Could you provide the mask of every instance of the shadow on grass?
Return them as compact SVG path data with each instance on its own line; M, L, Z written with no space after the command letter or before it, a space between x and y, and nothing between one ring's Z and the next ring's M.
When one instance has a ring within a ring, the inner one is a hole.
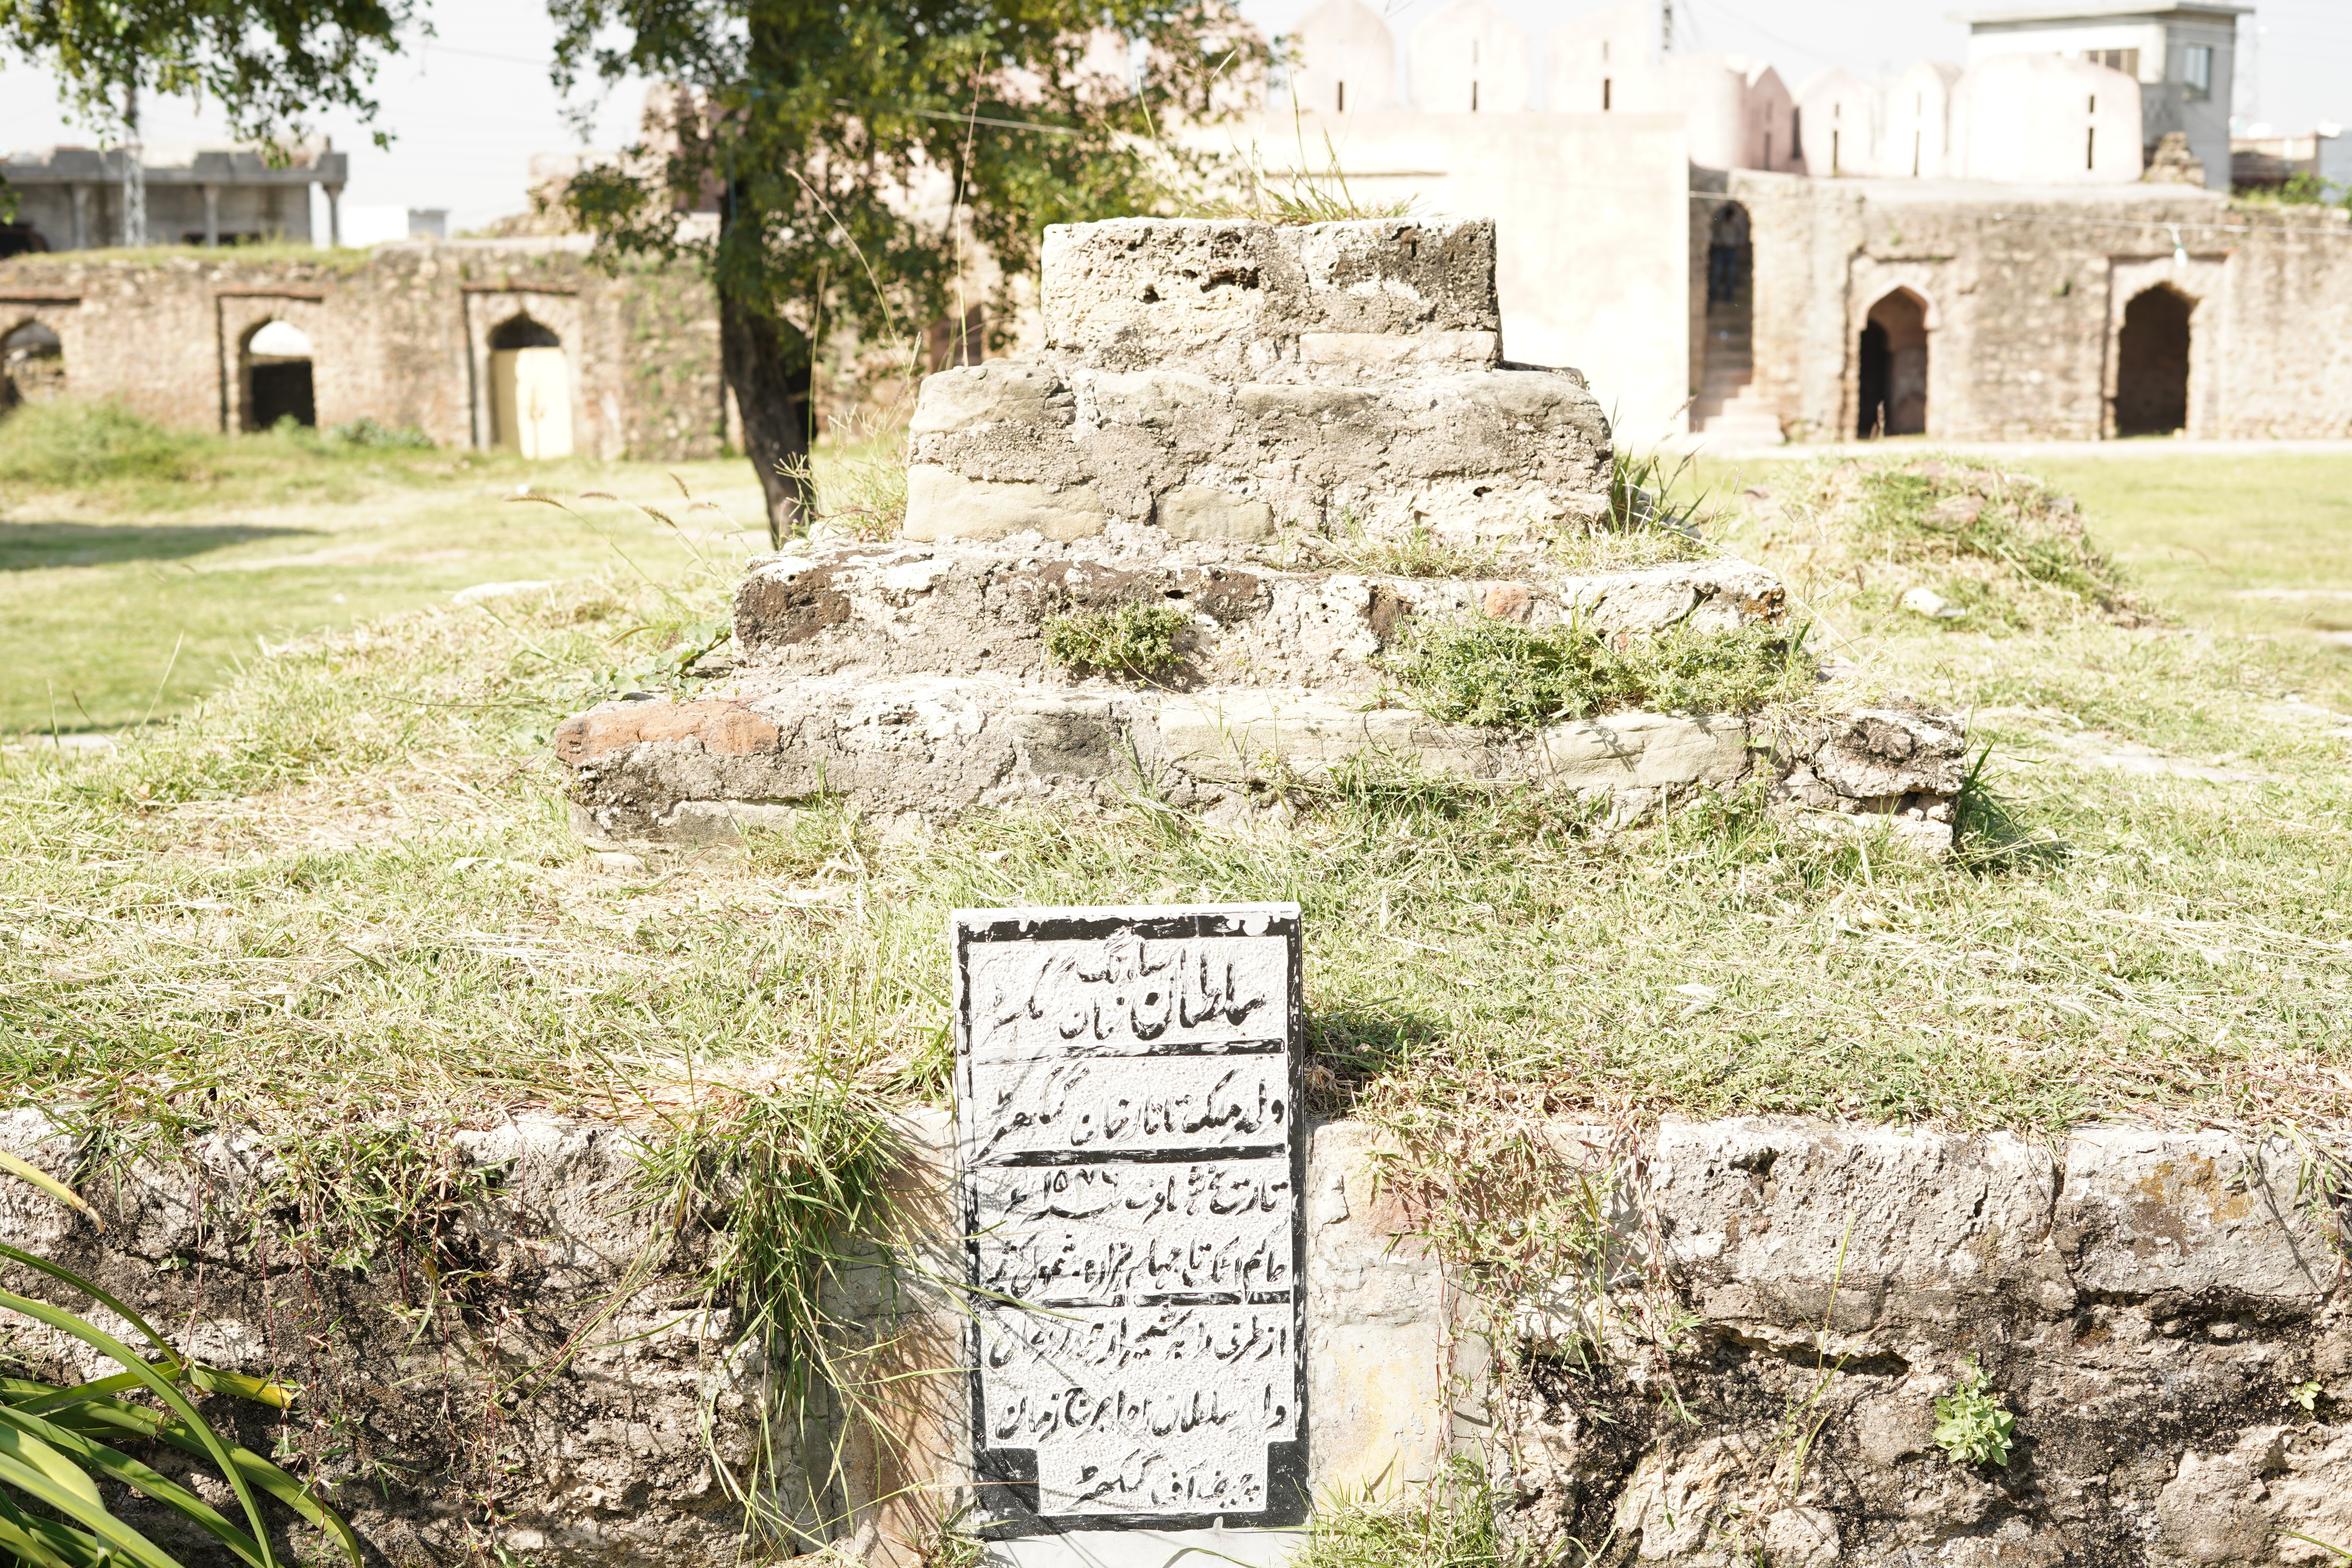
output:
M110 525L62 522L0 523L0 572L107 565L136 561L179 560L247 542L284 537L320 536L317 530L239 524L210 524L159 526L138 524Z
M1984 747L1964 780L1955 802L1954 854L1958 865L1974 874L1993 875L2053 868L2070 858L2071 847L2048 829L2027 822L2018 802L1991 789L1986 776L1991 746Z
M1375 1001L1309 1009L1306 1023L1307 1057L1306 1083L1308 1112L1322 1116L1345 1115L1365 1085L1403 1066L1442 1038L1442 1025L1414 1009Z

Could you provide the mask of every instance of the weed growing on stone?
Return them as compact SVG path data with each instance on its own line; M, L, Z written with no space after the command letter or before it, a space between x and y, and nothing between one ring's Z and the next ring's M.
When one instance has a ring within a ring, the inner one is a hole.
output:
M1620 446L1612 449L1607 524L1620 530L1660 528L1695 537L1705 520L1707 498L1696 480L1696 458L1686 454L1676 458L1658 449L1638 454Z
M667 1117L669 1135L650 1147L639 1201L673 1223L655 1232L658 1242L702 1258L703 1309L732 1311L737 1336L761 1346L774 1376L774 1418L761 1426L761 1446L745 1477L714 1453L711 1469L745 1513L751 1534L770 1545L804 1549L871 1515L883 1451L908 1439L908 1382L953 1364L952 1347L917 1342L892 1331L899 1251L910 1243L904 1152L888 1116L889 1099L849 1063L820 1060L789 1068L766 1082L688 1080L688 1107Z
M1214 179L1183 194L1174 216L1235 218L1288 226L1411 216L1418 202L1411 196L1382 202L1363 197L1350 188L1330 135L1324 133L1326 158L1320 171L1309 167L1301 122L1294 116L1294 130L1297 136L1297 157L1291 170L1269 170L1255 148L1244 158L1222 160L1205 166Z
M1519 1561L1496 1531L1497 1501L1484 1472L1470 1458L1454 1455L1431 1480L1383 1496L1371 1485L1352 1495L1321 1499L1314 1513L1305 1550L1296 1558L1300 1568L1504 1568Z
M1305 542L1311 553L1323 562L1362 574L1414 578L1472 578L1501 574L1504 569L1496 552L1453 542L1418 520L1402 531L1378 531L1368 528L1350 511L1343 514L1334 536L1311 536Z
M804 531L812 537L852 537L869 541L895 538L904 522L907 502L907 454L904 425L894 419L887 424L862 417L848 424L845 439L839 438L821 466L813 456L787 460L782 472L803 482L816 496L816 514Z
M1619 642L1579 622L1535 627L1484 617L1422 625L1412 629L1391 666L1406 700L1439 721L1497 727L1533 727L1624 710L1739 713L1802 699L1818 682L1813 662L1804 650L1805 630L1758 625L1712 631L1673 630L1654 638Z
M2012 1446L2015 1416L2003 1407L2001 1394L1989 1391L1985 1373L1971 1355L1952 1394L1933 1400L1937 1418L1932 1438L1954 1464L2007 1466Z
M1192 622L1189 614L1176 605L1129 601L1112 609L1075 611L1048 617L1043 625L1045 652L1055 664L1074 676L1097 675L1139 682L1156 682L1177 671L1184 658L1178 638Z

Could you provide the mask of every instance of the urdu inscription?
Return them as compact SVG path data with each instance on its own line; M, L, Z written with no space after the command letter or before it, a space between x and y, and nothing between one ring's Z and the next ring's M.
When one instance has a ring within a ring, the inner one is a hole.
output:
M961 1192L972 1321L967 1342L978 1515L987 1536L1145 1527L1159 1530L1298 1524L1307 1517L1302 1210L1305 1142L1296 1113L1302 973L1297 905L958 910L952 918Z

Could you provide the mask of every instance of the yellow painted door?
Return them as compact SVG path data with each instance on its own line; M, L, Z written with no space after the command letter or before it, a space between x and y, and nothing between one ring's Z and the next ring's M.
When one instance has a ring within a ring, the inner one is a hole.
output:
M494 351L491 357L496 445L533 459L569 456L572 449L570 387L566 351L557 346Z

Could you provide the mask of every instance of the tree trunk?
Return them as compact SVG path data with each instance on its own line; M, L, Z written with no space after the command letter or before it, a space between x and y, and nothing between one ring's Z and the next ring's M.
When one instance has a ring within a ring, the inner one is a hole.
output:
M812 346L797 331L751 302L740 300L722 287L719 297L722 373L734 395L741 422L745 449L759 476L764 495L772 548L799 532L814 516L815 497L810 463Z

